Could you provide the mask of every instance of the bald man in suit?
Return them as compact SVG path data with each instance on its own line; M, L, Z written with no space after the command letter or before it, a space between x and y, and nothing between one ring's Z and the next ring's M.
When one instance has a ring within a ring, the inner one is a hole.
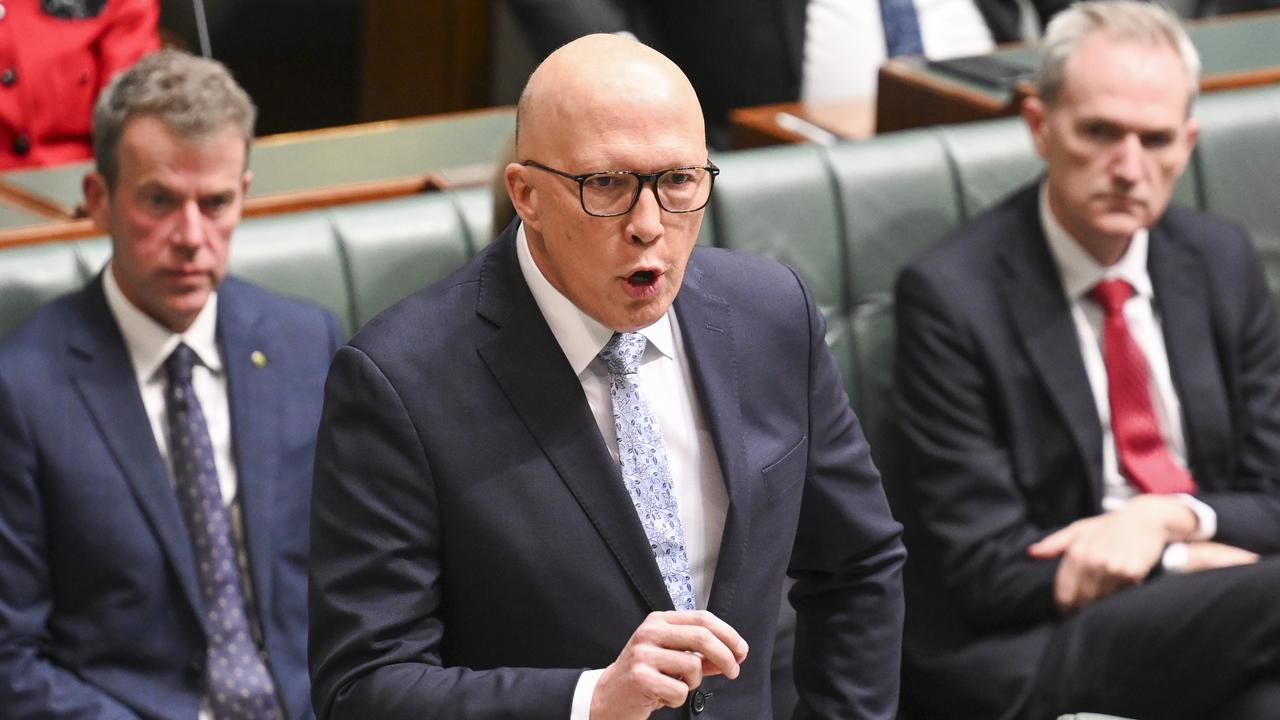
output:
M532 76L519 105L517 161L506 167L506 185L520 219L458 273L381 314L338 353L327 385L313 504L312 669L318 715L337 718L585 718L772 718L769 661L785 573L797 580L790 596L799 617L795 670L803 717L894 718L897 700L903 551L864 437L850 409L812 297L793 271L766 259L694 246L717 170L707 157L698 100L683 73L654 50L614 35L577 40L549 57Z

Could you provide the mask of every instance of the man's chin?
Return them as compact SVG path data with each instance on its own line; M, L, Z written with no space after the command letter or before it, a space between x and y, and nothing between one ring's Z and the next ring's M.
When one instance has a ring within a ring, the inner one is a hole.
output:
M628 304L624 311L619 312L603 324L618 332L632 332L649 326L658 321L669 309L671 302L666 298L655 298L647 300Z
M1096 219L1093 225L1094 232L1102 236L1126 241L1132 237L1135 232L1148 226L1149 220L1145 213L1144 214L1125 213L1110 213Z

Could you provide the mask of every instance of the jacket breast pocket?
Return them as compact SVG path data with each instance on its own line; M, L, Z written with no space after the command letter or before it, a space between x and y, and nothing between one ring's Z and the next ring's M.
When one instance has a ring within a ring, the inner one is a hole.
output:
M806 434L790 449L777 460L765 467L762 472L763 481L768 499L772 500L796 486L804 479L807 470L808 446Z

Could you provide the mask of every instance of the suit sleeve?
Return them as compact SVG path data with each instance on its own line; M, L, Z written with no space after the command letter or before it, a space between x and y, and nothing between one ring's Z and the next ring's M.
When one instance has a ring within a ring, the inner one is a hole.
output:
M1218 531L1215 540L1265 554L1280 553L1280 314L1269 289L1256 252L1246 236L1239 239L1240 252L1229 254L1237 260L1214 293L1216 297L1240 297L1243 301L1217 311L1219 355L1226 358L1227 373L1234 376L1232 403L1236 461L1224 488L1214 483L1197 495L1218 514ZM1226 238L1221 238L1215 247L1219 260L1225 257Z
M508 0L508 4L522 27L533 49L539 58L544 57L562 45L584 35L595 33L635 32L627 10L629 3L618 0Z
M901 526L893 519L867 442L845 394L835 361L825 342L825 322L805 290L809 320L809 440L804 495L789 573L797 580L789 596L797 614L794 664L796 685L800 700L796 717L842 717L891 720L896 717L904 608L901 573L906 554L901 541Z
M501 668L482 670L444 665L442 642L447 629L442 605L441 522L433 487L432 470L417 428L410 420L398 391L365 352L347 345L336 354L326 386L325 403L318 440L312 503L312 554L310 600L310 654L314 707L320 720L419 720L423 718L479 720L517 717L530 720L566 720L580 669Z
M36 450L8 377L0 373L0 705L7 720L137 720L137 716L104 693L57 664L43 649L48 646L49 622L52 610L50 571L46 555L47 540Z
M1059 560L1032 560L1025 549L1054 528L1040 528L1029 519L1025 496L1017 482L1007 435L993 406L1000 394L967 318L959 317L938 286L942 282L910 267L899 277L896 300L897 330L896 380L898 421L904 437L910 501L925 537L940 559L938 585L956 601L970 623L985 627L1018 626L1054 618L1053 585Z

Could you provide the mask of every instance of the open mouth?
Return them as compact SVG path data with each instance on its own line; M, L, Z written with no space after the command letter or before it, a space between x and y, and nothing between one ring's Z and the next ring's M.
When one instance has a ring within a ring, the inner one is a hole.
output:
M627 277L627 282L634 286L641 287L651 285L657 280L657 272L646 270L642 270L633 273Z

